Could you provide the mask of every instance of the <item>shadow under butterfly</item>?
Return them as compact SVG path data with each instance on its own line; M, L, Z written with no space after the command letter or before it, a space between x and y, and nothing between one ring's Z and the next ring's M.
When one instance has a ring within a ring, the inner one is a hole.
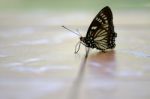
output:
M86 91L90 91L90 95L95 93L95 90L103 90L103 88L104 88L110 92L110 91L114 91L116 88L116 83L114 77L115 79L116 64L115 51L113 51L113 50L106 53L100 53L100 52L89 55L89 50L87 50L87 52L84 57L81 63L80 68L78 72L75 80L74 80L69 92L69 95L67 99L79 99L81 96L82 90L85 85L89 85L85 87L91 88L92 89ZM87 75L86 74L86 69L88 69L88 79L90 76L90 79L86 80L85 79ZM93 83L97 85L92 86ZM111 95L105 95L108 97ZM102 86L104 87L99 87ZM87 58L88 56L88 60ZM103 84L105 85L102 85ZM91 86L93 87L90 87Z
M112 12L110 8L110 7L107 6L103 8L96 16L90 25L88 29L87 33L85 37L83 37L79 34L78 33L73 31L69 29L64 26L61 26L68 30L80 36L80 40L76 45L75 49L75 53L78 53L81 44L85 45L88 49L91 48L95 48L103 52L104 52L108 49L112 49L115 48L116 44L115 46L115 38L117 37L117 33L115 33L114 28L113 21L113 17Z

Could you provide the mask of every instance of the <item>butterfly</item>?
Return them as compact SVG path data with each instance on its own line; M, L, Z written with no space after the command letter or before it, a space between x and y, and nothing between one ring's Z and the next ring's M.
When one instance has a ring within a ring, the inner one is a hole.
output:
M85 37L80 36L80 39L79 44L78 42L76 46L75 53L79 52L80 47L81 42L82 44L89 48L95 48L103 52L105 52L105 50L110 49L111 49L115 48L116 44L115 43L115 38L117 37L117 33L115 33L114 28L113 21L113 17L112 12L110 8L110 7L107 6L103 8L96 16L93 20L88 29L87 33ZM65 28L67 27L62 26ZM79 45L78 48L77 45L78 45Z

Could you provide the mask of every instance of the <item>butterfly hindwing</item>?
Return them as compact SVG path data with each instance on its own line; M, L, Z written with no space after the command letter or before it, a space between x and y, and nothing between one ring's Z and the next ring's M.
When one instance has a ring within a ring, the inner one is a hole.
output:
M114 31L113 20L112 22L113 18L112 13L110 8L107 6L103 8L96 16L89 27L89 29L88 29L86 37L85 37L88 42L91 38L93 42L92 41L92 45L95 49L96 48L100 50L111 49L115 47L115 41L116 33Z

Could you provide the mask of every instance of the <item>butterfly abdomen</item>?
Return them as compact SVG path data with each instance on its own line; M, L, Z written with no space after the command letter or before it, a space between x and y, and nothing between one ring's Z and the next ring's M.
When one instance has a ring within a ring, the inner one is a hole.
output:
M117 33L113 32L115 33L111 33L109 39L110 37L109 41L109 45L108 43L109 49L111 49L115 48L116 44L115 43L115 38L117 37Z

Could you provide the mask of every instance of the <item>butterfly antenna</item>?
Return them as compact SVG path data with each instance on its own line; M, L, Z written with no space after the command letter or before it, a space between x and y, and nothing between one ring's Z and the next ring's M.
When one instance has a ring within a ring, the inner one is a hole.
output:
M81 36L81 35L71 30L64 26L62 26L62 27L75 34L79 36Z
M80 35L81 38L81 35L78 28L77 30L76 28L76 32Z
M81 42L80 41L76 44L75 49L75 54L77 54L80 49Z

